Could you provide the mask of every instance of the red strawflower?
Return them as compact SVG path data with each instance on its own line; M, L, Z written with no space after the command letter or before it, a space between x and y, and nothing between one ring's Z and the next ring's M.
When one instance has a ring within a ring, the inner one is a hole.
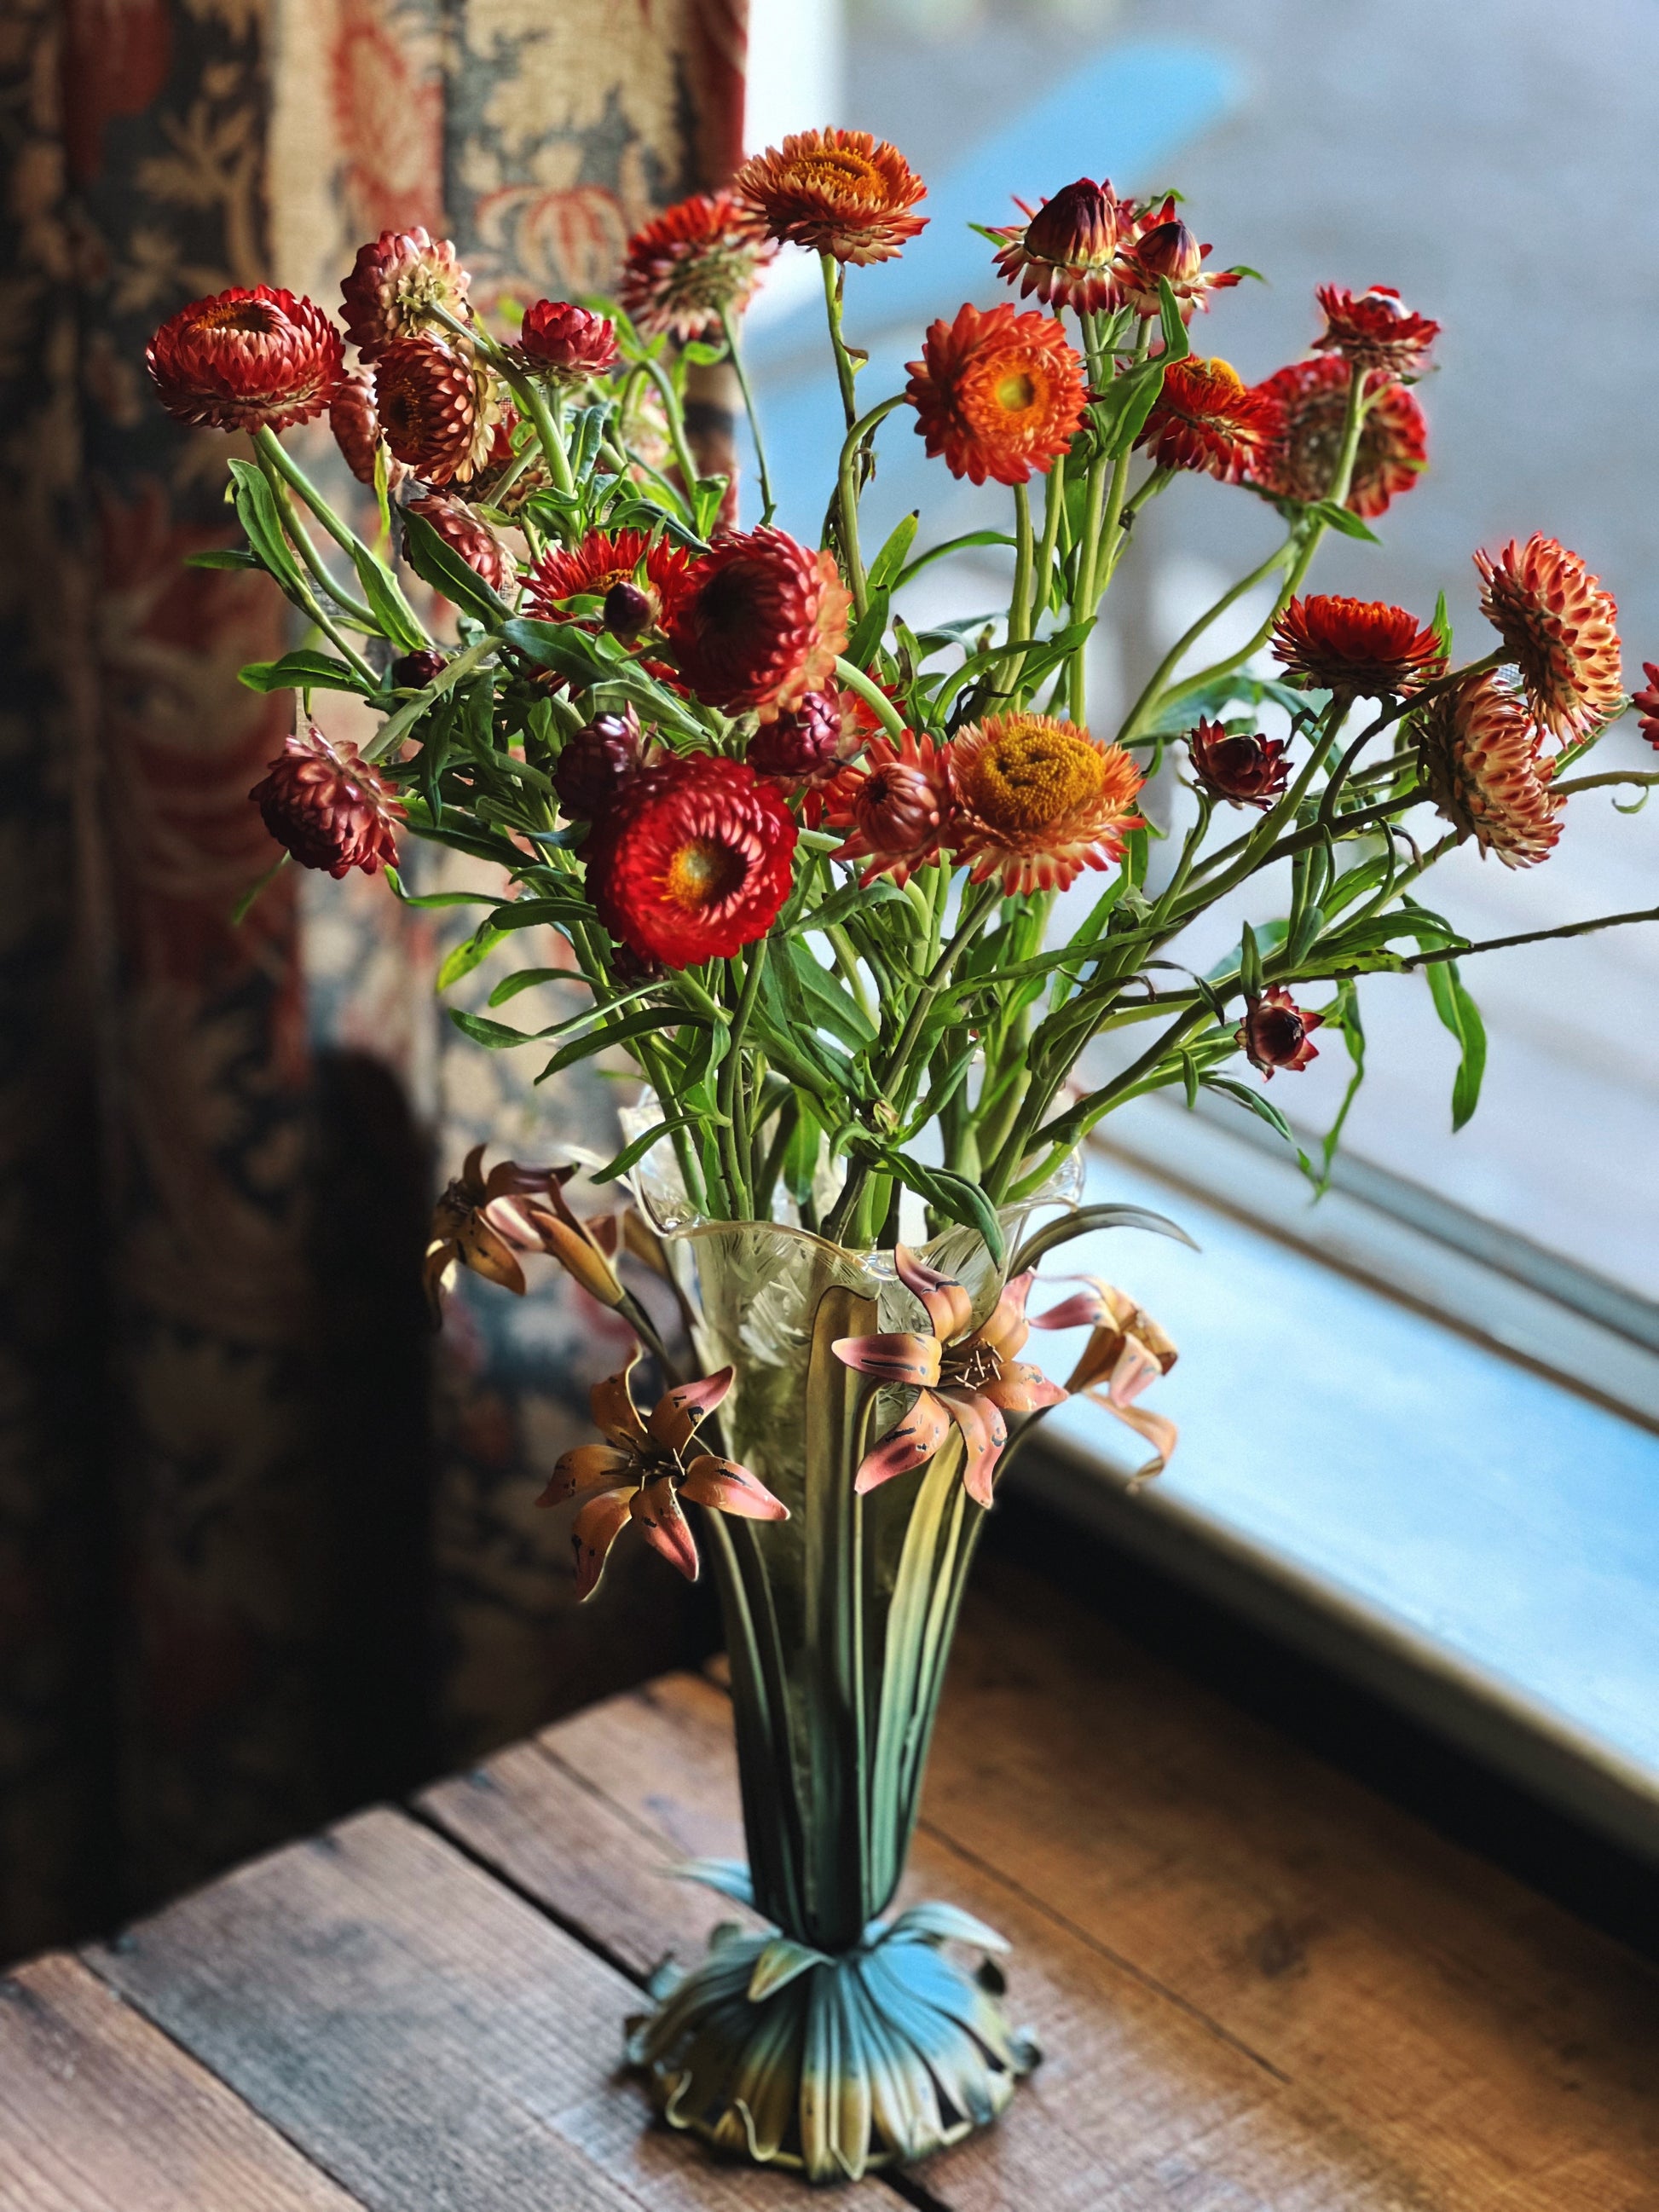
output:
M1154 318L1160 313L1159 278L1168 281L1185 321L1189 321L1194 311L1208 311L1212 292L1237 286L1242 280L1241 273L1233 270L1208 271L1202 265L1212 247L1199 241L1188 226L1176 216L1172 199L1155 213L1156 220L1142 222L1133 238L1123 245L1117 258L1115 271L1121 302L1144 319Z
M1553 763L1542 754L1542 735L1521 699L1489 672L1438 694L1414 720L1420 768L1436 807L1456 830L1460 842L1474 836L1483 856L1491 852L1510 868L1535 865L1548 857L1559 838L1564 799L1552 792Z
M417 648L392 660L388 673L393 689L422 690L434 681L448 663L445 653L428 648Z
M1334 480L1346 416L1350 373L1343 361L1328 356L1290 364L1254 388L1275 400L1280 410L1280 434L1253 465L1247 479L1267 495L1308 503L1325 498ZM1385 512L1393 497L1412 488L1427 464L1427 423L1420 405L1407 387L1375 373L1368 381L1370 398L1361 428L1346 504L1348 510L1368 520Z
M665 611L665 627L684 679L700 701L731 714L753 710L766 722L823 686L846 641L851 599L828 550L813 553L779 529L762 527L751 532L725 535L689 571L685 588Z
M638 718L630 707L622 714L603 713L566 738L552 778L562 811L573 821L595 821L602 817L642 763L642 738Z
M1133 220L1134 204L1119 199L1108 180L1097 184L1084 177L1042 203L1036 214L1017 201L1030 218L1024 226L1004 226L994 234L1004 241L995 257L995 266L1005 281L1018 284L1022 295L1034 295L1058 308L1069 306L1079 313L1109 311L1121 304L1115 269L1115 258Z
M252 289L237 288L190 303L160 327L146 349L146 364L161 404L173 418L186 424L249 433L265 426L279 431L313 418L328 406L343 373L343 352L340 335L322 309L308 299L261 284Z
M1026 483L1034 471L1042 474L1067 450L1086 409L1087 383L1084 364L1054 319L1004 303L987 312L965 304L951 323L936 319L926 335L923 360L910 362L907 395L917 410L917 428L930 456L943 456L952 474L981 485L988 477L1009 485Z
M831 859L848 861L868 860L860 878L866 886L884 873L902 886L916 869L933 862L952 832L953 799L945 757L931 736L908 731L897 745L884 731L869 738L863 762L843 768L823 792L824 826L848 833Z
M1127 833L1145 825L1132 805L1145 777L1124 748L1094 738L1085 729L1036 713L988 718L958 734L945 758L956 811L951 843L959 859L971 861L970 879L976 883L998 876L1006 896L1068 888L1085 866L1103 870L1121 859Z
M1396 289L1376 284L1358 296L1335 285L1317 287L1316 300L1327 319L1326 330L1315 343L1315 350L1337 353L1352 367L1386 371L1392 378L1417 374L1440 328L1438 323L1402 307Z
M406 503L406 511L424 519L454 552L499 595L508 596L514 580L514 566L507 548L481 518L455 494L434 490Z
M269 764L267 775L248 794L258 806L269 833L301 865L343 878L353 866L369 875L397 862L398 854L392 823L404 817L392 789L348 740L331 744L314 726L288 738L283 755Z
M542 300L532 304L525 313L515 352L531 369L574 385L606 374L617 363L619 350L611 321L574 303Z
M488 371L469 354L427 338L411 338L387 345L375 362L375 398L382 430L392 455L431 484L468 479L489 462L501 416L501 404Z
M1322 1025L1323 1016L1297 1007L1285 986L1273 986L1258 996L1247 996L1245 1018L1235 1034L1235 1042L1268 1080L1275 1069L1301 1070L1319 1054L1309 1040L1312 1031Z
M365 361L371 362L398 341L427 336L441 327L431 311L441 308L457 319L466 320L469 275L458 263L454 246L449 240L434 240L418 225L408 231L386 231L359 249L352 270L342 284L343 313L348 333Z
M1135 443L1150 447L1156 467L1206 471L1226 483L1242 481L1279 436L1281 413L1277 400L1260 389L1248 389L1227 362L1190 355L1167 366L1159 394Z
M1267 739L1257 732L1231 732L1223 724L1202 719L1188 734L1190 760L1195 778L1204 790L1234 805L1268 810L1285 789L1289 773L1288 739Z
M353 476L363 484L374 485L377 458L383 443L375 402L372 373L360 368L347 372L337 387L329 408L330 425L337 444ZM387 455L386 467L387 490L395 489L410 474L405 465Z
M693 196L668 209L641 228L629 242L619 294L621 304L645 337L668 333L682 343L718 337L722 313L741 314L779 248L756 211L729 191Z
M1647 680L1646 687L1634 693L1632 702L1638 715L1638 726L1642 735L1650 745L1659 750L1659 665L1644 663L1642 669Z
M597 597L606 601L614 586L642 582L648 622L659 627L686 589L691 562L686 550L664 538L655 539L639 529L624 529L613 533L591 531L576 547L549 549L534 566L528 584L528 604L537 617L551 622L580 618L563 604L575 598Z
M908 212L926 193L926 187L892 145L864 131L830 129L787 136L781 149L769 149L742 164L733 179L733 192L759 214L770 237L857 264L893 258L927 220Z
M1519 667L1522 684L1535 720L1562 740L1590 731L1617 711L1624 699L1616 604L1579 556L1538 532L1521 546L1512 540L1498 556L1478 551L1474 559L1483 581L1481 607Z
M789 894L797 828L782 795L745 763L702 752L667 758L631 777L610 811L594 826L583 849L588 890L605 927L638 956L677 969L730 956L768 931Z
M1374 698L1401 691L1441 673L1444 657L1433 629L1419 628L1409 611L1383 602L1367 602L1337 595L1314 595L1304 600L1293 598L1273 625L1273 652L1292 684Z

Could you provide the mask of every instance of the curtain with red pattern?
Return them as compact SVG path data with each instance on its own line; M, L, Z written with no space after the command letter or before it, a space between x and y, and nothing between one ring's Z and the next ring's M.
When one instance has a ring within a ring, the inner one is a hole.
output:
M628 234L654 209L724 175L737 156L744 0L13 0L0 40L8 216L0 426L9 491L0 554L3 1046L0 1070L0 1959L97 1924L681 1655L700 1628L686 1597L640 1559L574 1620L562 1527L532 1509L549 1462L582 1425L586 1386L621 1351L600 1313L558 1278L522 1304L469 1294L435 1343L422 1327L416 1278L432 1184L483 1138L534 1159L604 1134L611 1104L593 1079L548 1099L459 1042L431 994L440 937L375 885L278 877L238 927L232 908L272 855L247 793L283 738L292 700L245 690L237 668L283 649L286 610L261 576L181 567L185 553L229 542L222 437L179 430L149 402L142 356L151 329L191 297L270 277L329 303L361 238L418 222L455 238L477 295L569 295L608 283Z

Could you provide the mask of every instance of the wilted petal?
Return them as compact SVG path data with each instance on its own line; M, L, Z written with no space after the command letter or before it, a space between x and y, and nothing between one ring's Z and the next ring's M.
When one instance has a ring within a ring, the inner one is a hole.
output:
M575 1563L576 1590L579 1600L588 1598L599 1582L611 1547L629 1518L630 1492L614 1490L599 1493L581 1507L572 1525L572 1541Z
M780 1521L789 1518L788 1510L750 1470L736 1462L706 1454L693 1460L680 1486L681 1495L706 1507L741 1516L762 1520Z
M480 1145L471 1148L465 1158L459 1180L460 1184L468 1195L480 1204L488 1194L482 1173L482 1162L487 1146Z
M1005 1358L1012 1357L1021 1349L1030 1332L1024 1308L1035 1273L1030 1270L1006 1283L993 1311L975 1338Z
M1065 1329L1083 1327L1097 1328L1110 1325L1120 1328L1133 1309L1133 1302L1100 1279L1085 1278L1086 1287L1072 1294L1041 1316L1030 1316L1032 1327L1042 1329Z
M675 1385L659 1401L649 1418L647 1427L653 1440L670 1450L679 1452L689 1443L701 1417L720 1403L729 1389L734 1370L728 1365L709 1376Z
M1178 1430L1173 1422L1141 1407L1114 1401L1109 1393L1091 1389L1087 1395L1153 1446L1155 1457L1138 1470L1134 1478L1137 1482L1152 1480L1163 1472L1172 1455L1178 1440Z
M831 1347L836 1357L853 1370L886 1382L924 1388L937 1382L940 1370L941 1346L939 1338L899 1333L873 1334L860 1338L836 1340Z
M564 1453L556 1462L550 1479L536 1502L538 1506L551 1507L580 1494L625 1483L631 1486L631 1471L635 1463L631 1455L608 1443L578 1446Z
M613 1309L621 1304L625 1293L610 1261L581 1227L572 1227L554 1213L530 1205L524 1210L535 1242L563 1266L583 1287L601 1304Z
M939 1398L930 1390L921 1390L909 1411L865 1457L855 1477L854 1491L863 1496L892 1478L921 1466L935 1454L950 1425L950 1416Z
M646 1432L632 1398L629 1380L640 1356L636 1346L625 1370L593 1385L589 1395L592 1419L610 1442L627 1449L644 1445Z
M627 1510L641 1528L647 1540L689 1580L697 1580L700 1564L694 1536L676 1496L672 1478L663 1474L631 1494Z
M947 1340L965 1332L971 1320L972 1304L969 1293L960 1283L932 1268L901 1244L894 1251L895 1270L900 1280L921 1300L927 1310L936 1334L941 1340Z
M462 1261L478 1274L517 1295L525 1295L526 1285L521 1267L509 1245L482 1214L473 1213L456 1226L454 1241Z
M994 1471L1006 1439L1006 1426L1000 1409L981 1394L954 1390L945 1396L949 1413L962 1435L964 1449L963 1479L965 1488L978 1504L988 1509L992 1502Z
M1062 1387L1050 1381L1036 1366L1026 1363L1010 1361L1004 1363L1000 1376L981 1386L981 1395L1006 1412L1026 1413L1065 1402L1067 1394Z

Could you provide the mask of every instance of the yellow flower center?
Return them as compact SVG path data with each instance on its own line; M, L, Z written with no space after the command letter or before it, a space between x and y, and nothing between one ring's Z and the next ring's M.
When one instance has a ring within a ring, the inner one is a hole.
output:
M1029 833L1046 829L1099 797L1104 782L1104 766L1101 755L1085 736L1040 717L1015 720L985 744L961 778L964 799L975 813L992 829L1008 833Z
M238 301L216 301L210 304L197 319L197 327L206 330L231 330L255 335L265 335L276 328L278 318L268 303L248 300Z
M725 899L741 886L746 872L744 856L731 847L707 839L692 839L675 851L662 881L665 896L687 911L694 912Z
M1016 371L1005 375L994 386L994 395L998 404L1008 411L1016 412L1029 409L1036 398L1036 387L1032 378L1022 371Z
M793 162L785 175L789 187L817 193L831 199L850 195L872 205L885 202L889 187L879 169L872 162L848 149L825 149Z

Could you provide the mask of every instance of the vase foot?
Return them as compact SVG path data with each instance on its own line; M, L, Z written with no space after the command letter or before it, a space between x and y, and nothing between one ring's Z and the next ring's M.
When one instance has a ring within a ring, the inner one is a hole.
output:
M869 1929L854 1951L831 1956L778 1934L756 1934L731 1923L715 1930L708 1956L688 1972L665 1968L653 1984L656 2009L629 2022L629 2058L641 2069L665 2120L728 2154L794 2169L813 2182L837 2181L925 2157L994 2120L1040 2056L1030 2036L1010 2027L1002 2003L1003 1977L988 1955L968 1972L940 1948L949 1940L986 1951L1007 1948L994 1932L952 1907L925 1904Z

